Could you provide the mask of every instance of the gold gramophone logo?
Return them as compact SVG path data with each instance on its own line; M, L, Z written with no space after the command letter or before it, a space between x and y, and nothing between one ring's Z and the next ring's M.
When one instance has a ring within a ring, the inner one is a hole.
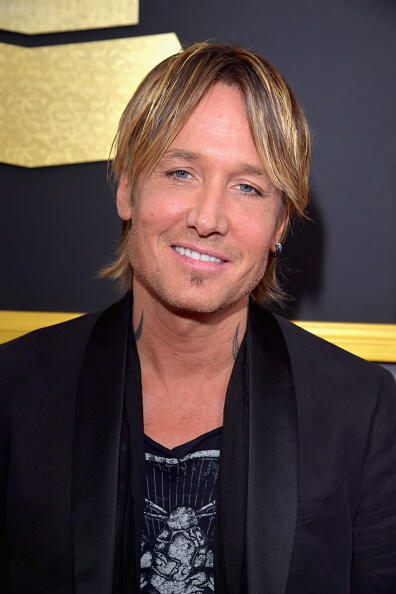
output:
M180 49L180 44L175 33L160 34L101 41L65 44L30 48L0 43L0 162L29 167L34 167L106 160L121 112L144 75L159 62ZM29 0L0 0L0 28L26 34L33 34L138 24L138 0Z

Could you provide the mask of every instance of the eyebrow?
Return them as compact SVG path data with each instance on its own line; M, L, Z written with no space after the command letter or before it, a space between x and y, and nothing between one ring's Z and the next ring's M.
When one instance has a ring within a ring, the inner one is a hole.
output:
M252 175L269 177L268 176L264 169L261 169L246 163L240 163L238 164L242 172Z
M178 149L172 149L164 153L163 158L167 160L170 160L174 158L181 158L190 161L201 159L206 159L206 157L200 153ZM252 175L263 177L268 177L267 173L264 170L247 163L242 162L237 164L237 168L242 172Z
M173 149L173 150L166 151L163 156L164 159L169 160L175 158L183 158L187 160L198 160L199 158L203 158L203 156L199 153L182 150L177 149Z

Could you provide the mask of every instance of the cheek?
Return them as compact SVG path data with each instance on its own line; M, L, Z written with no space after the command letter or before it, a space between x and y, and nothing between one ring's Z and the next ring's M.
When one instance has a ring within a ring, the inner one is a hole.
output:
M151 230L156 232L161 229L166 229L168 225L182 218L185 214L185 202L172 196L163 193L159 194L154 193L140 199L139 204L135 208L135 221L144 226L147 224Z
M254 256L259 261L266 256L271 245L273 230L273 225L268 224L268 221L264 221L258 217L256 218L252 217L247 221L240 224L237 233L238 241L242 247L244 244L244 252Z

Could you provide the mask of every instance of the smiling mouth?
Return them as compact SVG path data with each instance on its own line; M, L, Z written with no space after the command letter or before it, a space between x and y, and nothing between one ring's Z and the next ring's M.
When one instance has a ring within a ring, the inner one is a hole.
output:
M185 248L181 246L173 245L172 248L178 253L183 256L185 256L198 261L218 263L223 263L226 261L219 258L212 256L211 255L194 250L190 250L189 248Z

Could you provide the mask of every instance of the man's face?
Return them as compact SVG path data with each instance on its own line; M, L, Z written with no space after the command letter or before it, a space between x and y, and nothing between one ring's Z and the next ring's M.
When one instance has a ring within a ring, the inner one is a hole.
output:
M218 83L204 97L151 174L140 174L134 189L132 203L125 178L121 180L117 196L118 213L125 220L132 219L129 247L130 260L134 271L134 283L149 289L154 298L170 306L190 311L211 312L247 299L249 292L256 287L265 272L269 251L280 238L284 225L281 192L275 188L264 171L250 132L246 111L245 100L237 88Z

